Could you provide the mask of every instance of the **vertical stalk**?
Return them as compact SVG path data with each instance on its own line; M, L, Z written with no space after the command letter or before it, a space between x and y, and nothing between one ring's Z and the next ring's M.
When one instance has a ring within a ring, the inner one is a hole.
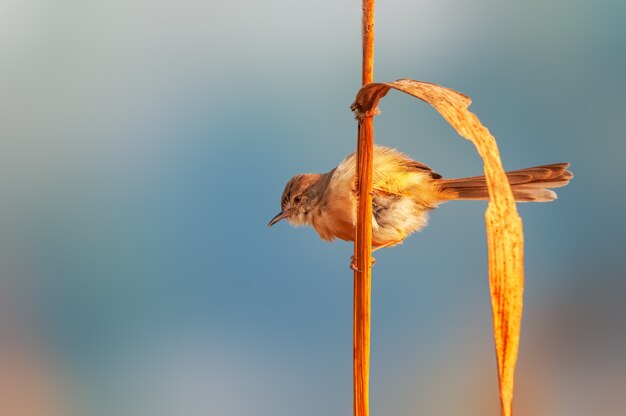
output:
M373 131L373 113L359 120L358 129L357 162L357 186L359 198L357 223L354 248L357 269L354 273L354 318L353 339L354 349L353 353L354 411L354 416L369 416L369 380L370 346L371 295L372 229L372 177L374 144ZM362 23L362 81L363 85L373 82L374 32L374 0L363 0L362 7L363 12Z

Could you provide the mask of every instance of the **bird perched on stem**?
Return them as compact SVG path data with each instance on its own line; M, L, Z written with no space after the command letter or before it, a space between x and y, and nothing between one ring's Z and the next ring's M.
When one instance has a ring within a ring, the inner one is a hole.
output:
M426 165L411 159L398 150L375 145L373 163L373 201L372 236L373 250L400 244L408 235L421 229L427 224L428 212L444 202L452 200L489 200L485 176L446 179ZM288 181L281 198L281 212L268 223L269 227L286 218L294 226L311 225L323 240L340 239L353 242L357 220L356 155L352 153L330 172L319 174L298 174ZM521 202L548 202L558 198L551 189L567 185L574 174L567 170L569 163L557 163L507 172L515 200Z

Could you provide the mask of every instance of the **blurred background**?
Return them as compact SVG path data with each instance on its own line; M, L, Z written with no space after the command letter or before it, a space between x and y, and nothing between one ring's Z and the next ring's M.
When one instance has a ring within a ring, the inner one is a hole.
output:
M295 173L328 171L356 147L356 124L348 108L360 84L360 2L337 1L81 0L0 0L0 414L9 416L348 415L352 412L352 274L348 267L352 244L322 242L312 229L294 229L283 223L267 230L267 221L277 213L284 184ZM405 77L439 83L472 96L472 109L496 137L507 170L569 160L576 177L554 203L519 205L525 228L526 258L525 308L516 383L515 407L518 415L553 416L621 415L626 404L626 284L624 266L626 251L626 139L626 4L620 1L534 0L513 4L491 0L389 1L377 3L376 80L387 81ZM377 253L373 285L371 410L373 415L498 415L498 394L487 271L483 201L445 204L432 215L429 227L400 246ZM398 148L449 177L481 174L481 161L470 143L460 138L430 106L393 91L382 101L376 124L376 142Z

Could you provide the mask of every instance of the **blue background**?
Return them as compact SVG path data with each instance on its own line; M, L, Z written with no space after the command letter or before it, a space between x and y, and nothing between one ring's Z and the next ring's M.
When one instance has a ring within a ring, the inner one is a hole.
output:
M232 1L4 0L0 29L0 102L2 118L0 125L0 306L0 358L16 367L2 376L31 398L17 403L42 402L38 415L266 415L270 416L345 415L352 414L352 274L348 267L352 244L322 242L312 229L292 229L285 222L267 230L267 221L278 212L283 184L297 172L327 172L356 147L356 124L348 108L360 84L360 4L356 2ZM576 416L621 414L626 403L625 245L626 177L626 6L620 1L530 1L514 4L488 1L377 2L375 80L389 81L404 77L439 83L470 95L473 110L496 138L507 170L569 160L576 177L553 204L519 204L525 228L526 279L525 308L517 376L516 403L518 414ZM497 374L493 347L484 224L485 202L448 203L433 213L429 227L400 246L376 253L373 288L371 409L373 415L498 415ZM376 142L400 149L448 177L479 175L482 164L472 145L458 136L430 106L394 91L382 101L376 123ZM30 371L35 374L22 385L14 381Z

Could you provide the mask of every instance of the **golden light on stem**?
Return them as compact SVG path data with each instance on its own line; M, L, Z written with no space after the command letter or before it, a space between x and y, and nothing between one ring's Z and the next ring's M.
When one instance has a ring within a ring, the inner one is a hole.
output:
M355 264L357 269L354 273L353 371L353 404L355 416L369 416L369 374L370 352L371 287L372 237L372 177L374 146L373 127L373 114L359 119L358 128L357 161L357 187L359 198L357 223L354 247ZM362 85L373 82L374 45L374 0L363 0L362 33Z
M394 82L366 84L360 89L352 106L361 127L363 121L370 119L380 99L393 89L407 93L432 105L456 130L460 135L473 143L483 160L490 201L485 215L488 247L489 276L499 381L501 412L503 416L511 416L514 381L514 373L517 357L521 324L523 292L523 240L522 223L517 211L511 188L501 163L495 139L468 108L471 103L470 98L453 90L435 84L406 79Z

